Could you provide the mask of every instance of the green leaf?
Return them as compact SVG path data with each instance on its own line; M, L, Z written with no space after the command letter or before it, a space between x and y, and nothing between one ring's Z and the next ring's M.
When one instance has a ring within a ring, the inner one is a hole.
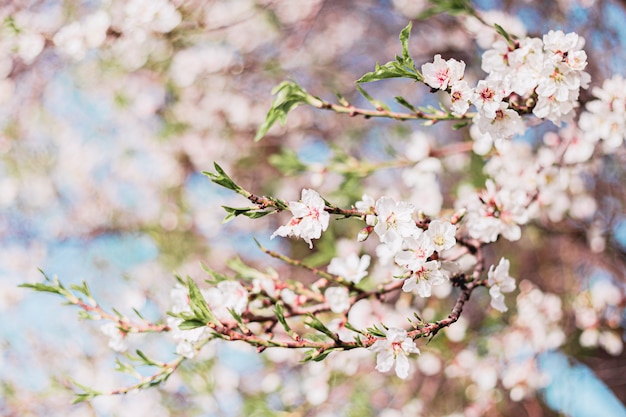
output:
M369 82L392 78L405 78L412 79L416 81L423 81L423 76L416 68L414 62L409 53L408 49L408 45L412 23L411 22L400 32L400 39L402 47L402 56L396 56L396 61L391 61L383 65L376 64L375 71L367 73L355 82L360 83Z
M214 279L214 281L208 280L206 281L212 284L214 284L218 282L230 280L231 278L226 275L213 270L203 263L201 263L201 268Z
M152 360L145 355L141 350L137 349L136 352L137 355L141 358L142 362L146 365L152 366L156 366L160 367L162 365Z
M417 109L402 97L400 96L396 96L395 99L398 103L405 107L414 112L417 112Z
M78 285L74 284L70 285L70 288L88 297L91 297L91 293L86 282L84 281L83 280L82 285Z
M187 283L189 290L190 303L190 307L196 318L196 319L205 323L210 322L214 323L219 324L209 309L207 304L199 289L195 283L191 278L188 278Z
M297 107L301 104L310 104L316 107L322 107L323 101L318 98L311 95L303 88L293 81L284 81L272 90L272 94L276 96L272 103L270 110L268 112L264 121L259 128L255 136L254 141L258 141L264 137L272 126L279 120L284 126L288 113Z
M470 122L468 121L463 121L465 122L460 122L453 125L452 128L454 130L458 130L469 125Z
M357 88L360 93L378 110L385 110L390 111L389 107L385 104L377 100L372 98L363 88L357 85Z
M22 284L18 285L18 287L31 289L36 291L43 292L47 292L56 294L63 295L63 292L59 287L45 284L41 283L37 283L33 284Z
M367 328L367 332L376 337L386 337L386 332L382 330L380 330L375 324L374 326Z
M431 7L425 10L419 15L418 14L417 19L424 20L436 15L444 13L447 13L454 16L464 14L472 16L476 16L476 13L469 0L429 0L432 5Z
M72 404L76 404L82 402L90 400L102 394L102 393L94 390L71 379L71 383L79 388L85 392L80 393L76 393Z
M177 326L181 330L190 330L201 327L205 327L206 323L203 322L195 319L191 319L189 320L185 320Z
M254 219L260 218L264 216L273 212L274 211L260 210L256 207L243 207L239 208L224 206L222 206L228 214L223 220L222 223L228 222L238 216L243 215L249 218Z
M363 331L358 329L348 322L347 321L344 325L344 327L354 332L361 334L363 334Z
M496 28L497 33L504 37L507 43L512 49L516 48L515 42L512 36L505 31L500 25L496 24L494 24L495 30Z
M302 361L303 362L311 361L312 360L316 362L318 362L324 360L332 351L331 349L325 350L317 350L313 349L306 352L305 351L305 356Z
M401 32L399 36L400 41L402 46L402 52L403 62L413 64L413 60L410 56L408 50L408 43L410 38L410 34L412 27L412 22L409 22L405 28ZM414 64L413 67L414 69Z
M304 322L306 323L304 324L326 335L332 339L337 341L338 336L324 325L319 319L311 314L308 314L309 320Z
M288 324L285 317L284 318L284 313L282 305L278 302L275 306L274 313L280 323L284 329L288 334L292 334L293 332L291 328Z
M265 278L266 274L259 270L249 266L244 263L238 256L234 258L230 259L225 263L230 269L237 273L237 277L250 281L257 279Z
M134 312L140 319L145 320L141 313L135 308L133 307L132 309Z
M203 174L209 177L211 181L226 188L234 191L245 196L247 198L250 194L235 183L215 161L214 166L217 173L207 172L209 171L203 171Z

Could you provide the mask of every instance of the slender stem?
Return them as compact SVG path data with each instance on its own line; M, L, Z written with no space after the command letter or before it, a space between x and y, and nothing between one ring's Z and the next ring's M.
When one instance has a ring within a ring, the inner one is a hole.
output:
M347 114L351 116L362 116L366 118L377 117L389 118L397 120L425 120L434 123L440 121L452 120L457 121L470 120L476 115L473 113L469 113L459 116L441 111L434 113L428 113L418 110L412 113L396 112L384 109L380 107L374 110L364 109L355 107L349 104L345 105L332 103L326 101L318 98L317 102L309 103L313 106L320 109L330 110L340 114Z

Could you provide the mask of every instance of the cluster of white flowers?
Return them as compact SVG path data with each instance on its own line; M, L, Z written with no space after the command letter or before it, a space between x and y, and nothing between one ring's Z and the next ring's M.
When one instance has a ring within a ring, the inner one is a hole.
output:
M485 152L494 141L510 138L525 131L521 115L532 112L535 116L552 121L556 124L571 120L578 99L580 87L587 88L590 80L589 74L584 72L587 56L583 50L584 40L575 33L566 34L561 31L550 31L543 39L526 37L520 40L508 42L502 39L495 42L482 56L482 69L489 74L484 80L480 80L475 88L471 88L464 79L465 63L454 59L444 61L440 55L435 55L434 62L425 64L421 67L425 83L434 89L446 90L450 95L452 113L458 115L464 115L472 103L479 112L473 118L474 136L477 141L477 151Z
M521 236L520 224L525 224L528 220L528 195L524 190L511 188L498 188L492 180L486 180L486 189L479 193L472 192L468 195L461 198L457 201L457 205L466 209L465 221L468 232L473 238L486 242L495 242L500 235L511 241L518 240Z
M616 356L622 353L624 344L620 329L623 310L619 306L624 304L626 298L624 290L607 279L601 279L592 284L588 291L581 292L577 297L574 304L575 309L576 325L582 332L579 339L581 346L590 348L600 346L609 354Z
M520 285L520 293L516 300L517 306L517 312L511 323L511 329L492 345L493 352L500 355L505 362L501 372L502 385L510 391L511 400L519 401L534 393L538 389L544 387L549 381L541 371L537 363L537 357L542 353L557 349L565 342L565 336L560 322L563 316L561 299L557 295L541 291L528 281L523 281Z
M415 208L412 204L402 201L398 202L388 197L382 197L373 204L375 215L368 215L367 223L374 226L373 230L379 237L381 244L377 249L377 253L383 261L393 259L398 266L402 267L407 278L403 286L403 290L409 292L415 289L421 297L430 297L432 286L441 284L447 280L449 274L442 267L442 263L438 260L429 260L435 251L439 253L453 247L456 243L456 227L447 221L437 220L431 221L426 231L418 227L412 216ZM369 214L373 201L371 197L364 195L362 201L356 203L357 207L367 208Z
M579 126L583 133L584 138L595 144L601 139L607 151L612 151L623 144L626 134L626 79L618 75L616 75L611 78L604 81L602 87L596 87L592 89L592 93L597 99L586 103L586 111L582 112L579 119Z
M111 24L110 16L104 10L100 10L78 21L75 21L61 28L53 37L53 41L59 50L77 60L83 59L89 49L100 47L105 42L107 31Z
M233 310L236 314L240 314L248 307L248 292L242 285L235 281L221 281L216 286L201 290L202 295L205 299L210 310L217 319L223 322L231 322L234 320L229 310ZM196 345L200 342L207 339L210 335L207 327L202 326L197 328L186 330L180 330L179 325L184 321L180 318L169 316L167 322L171 329L171 334L174 340L177 344L176 353L187 358L191 358L195 356L196 352ZM191 311L189 303L189 297L187 289L178 284L170 291L170 296L172 303L171 312L177 314Z
M531 145L523 141L503 141L496 145L497 154L493 155L484 167L484 172L492 179L498 189L506 189L508 194L514 193L523 204L523 193L526 193L529 204L525 211L521 204L516 211L521 216L516 219L522 224L533 218L542 217L554 222L562 220L567 213L574 218L581 219L587 218L595 212L597 204L584 185L584 179L589 173L590 166L579 164L558 165L558 155L562 153L564 162L587 159L593 149L588 149L578 130L569 124L558 132L549 132L544 135L544 145L534 152ZM474 195L471 206L480 207ZM561 150L564 141L568 145L564 154ZM533 200L530 196L536 196Z

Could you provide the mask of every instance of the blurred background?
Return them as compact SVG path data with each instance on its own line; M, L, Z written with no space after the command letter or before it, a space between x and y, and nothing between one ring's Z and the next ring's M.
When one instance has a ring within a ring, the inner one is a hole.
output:
M345 208L361 198L363 191L379 196L398 183L398 174L388 170L370 174L367 163L384 163L405 152L413 136L423 134L438 145L467 139L469 133L438 126L424 130L420 124L351 118L302 107L291 114L285 127L274 127L260 143L252 140L270 105L272 87L286 79L295 79L312 93L332 101L336 91L357 105L369 106L355 91L354 80L400 53L399 31L429 6L422 0L214 0L16 0L0 4L0 258L0 414L7 416L357 416L554 416L558 414L620 416L626 399L626 356L623 352L625 262L624 153L605 158L600 174L585 185L598 200L597 212L583 221L566 218L549 226L531 225L524 240L492 249L494 260L506 253L514 265L512 275L522 282L520 294L548 304L537 316L562 330L564 339L558 354L543 356L538 363L567 391L585 390L592 404L614 404L605 414L578 414L582 406L547 389L536 391L527 370L510 366L506 375L491 350L508 322L485 313L489 295L479 294L455 332L434 341L418 361L415 374L407 382L376 373L370 354L339 355L325 364L296 365L300 357L296 351L258 354L242 345L213 343L163 386L124 397L103 397L72 407L72 380L105 391L129 384L129 378L115 372L115 356L100 328L103 322L79 320L76 309L61 305L61 298L16 287L21 283L42 281L40 269L66 283L88 282L101 306L133 316L133 308L152 321L165 322L176 275L206 278L201 262L221 272L238 253L249 264L285 269L258 251L252 239L321 266L350 245L358 229L337 225L311 252L300 242L267 239L283 220L272 215L257 221L241 218L223 225L223 205L244 206L246 201L210 182L202 173L218 162L239 184L256 193L294 200L309 186ZM513 1L473 1L486 17L515 34L540 37L552 29L576 32L585 38L593 87L615 74L626 74L626 2L605 0ZM469 81L481 78L480 55L495 35L468 18L439 15L424 21L414 20L410 49L418 67L438 54L467 62ZM467 154L447 159L440 179L446 207L450 207L459 179L480 180L482 163ZM426 86L392 80L364 86L372 96L390 102L399 94L414 103L437 104ZM167 334L131 337L128 343L164 360L172 359L175 345ZM537 126L523 139L534 145L551 126ZM591 320L597 343L580 340L587 323L581 317ZM449 306L443 298L420 308L435 313ZM557 303L562 314L547 320L548 310ZM591 99L590 90L582 93L582 103ZM520 318L511 312L508 324ZM603 250L589 251L592 242Z

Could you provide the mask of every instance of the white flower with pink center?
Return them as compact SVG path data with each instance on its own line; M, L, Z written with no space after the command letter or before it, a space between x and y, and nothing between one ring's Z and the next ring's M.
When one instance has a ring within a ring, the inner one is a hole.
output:
M389 328L386 333L386 338L377 340L369 349L377 354L377 362L376 369L380 372L387 372L395 365L395 371L397 376L402 379L408 378L409 367L408 354L413 353L419 354L420 352L412 339L408 337L406 330L398 328Z
M311 239L319 239L322 232L328 228L330 216L325 210L325 202L315 190L305 189L302 192L301 202L289 202L288 205L293 217L288 224L280 227L271 235L272 240L276 236L290 237L292 236L301 238L306 241L311 249L313 246Z
M383 243L389 244L393 247L397 247L404 237L408 237L419 231L411 215L415 209L413 205L407 202L397 202L388 197L382 197L376 201L376 209L377 221L374 230L378 235Z
M446 281L446 278L441 269L438 261L427 261L419 268L413 271L412 275L404 282L402 289L406 292L410 292L416 289L419 295L425 298L431 296L432 290L432 286L440 285Z
M468 111L474 91L468 84L465 80L461 80L451 85L450 98L451 96L451 105L452 113L459 116L464 115Z
M480 80L476 88L471 100L478 110L490 119L494 119L496 116L496 111L500 108L500 104L502 101L503 96L501 93L499 84L500 83L488 80Z
M434 62L424 64L421 68L425 83L433 88L438 89L446 90L453 84L463 78L465 67L465 62L452 59L447 61L443 60L439 54L434 56Z
M419 270L427 261L430 256L434 253L435 247L429 235L425 233L421 233L417 238L411 237L404 239L404 242L407 247L406 249L399 252L395 257L395 262L411 271Z

